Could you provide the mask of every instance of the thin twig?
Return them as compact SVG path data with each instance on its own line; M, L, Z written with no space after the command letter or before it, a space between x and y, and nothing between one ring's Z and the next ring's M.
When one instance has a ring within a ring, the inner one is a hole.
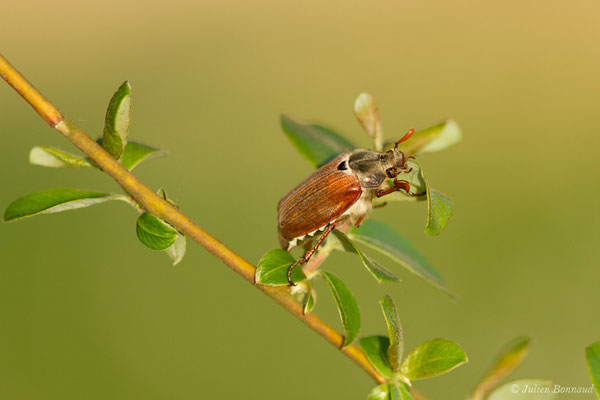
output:
M0 54L0 76L20 94L49 125L57 130L95 162L109 175L144 209L165 221L209 251L255 287L260 290L340 350L363 369L378 383L383 383L386 379L376 371L359 348L353 345L342 347L343 336L314 314L304 315L301 305L293 299L287 288L258 285L254 283L255 266L250 263L213 237L149 188L133 175L82 130L66 118L30 84Z

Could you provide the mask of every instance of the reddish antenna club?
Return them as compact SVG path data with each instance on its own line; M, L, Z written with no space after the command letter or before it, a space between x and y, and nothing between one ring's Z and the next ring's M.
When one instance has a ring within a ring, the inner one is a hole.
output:
M410 129L404 136L395 143L394 149L397 149L398 145L403 142L409 139L415 132L415 130L414 129Z

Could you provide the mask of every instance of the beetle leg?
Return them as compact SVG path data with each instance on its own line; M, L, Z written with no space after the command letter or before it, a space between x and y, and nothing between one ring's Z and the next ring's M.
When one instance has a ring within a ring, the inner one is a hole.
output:
M304 256L295 262L288 268L287 275L289 286L297 286L291 279L291 275L293 268L297 265L301 265L309 261L312 256L325 239L334 228L335 230L336 224L332 223L326 227L321 236L314 246L304 254Z
M363 215L359 218L355 224L355 227L359 227L361 223L362 223L366 216L366 215L367 214Z
M379 199L381 197L389 194L400 189L404 189L408 194L410 191L410 186L408 182L403 180L394 180L394 186L391 187L387 189L381 190L376 193L376 195Z
M410 193L410 185L408 181L402 180L394 180L394 186L387 189L378 191L375 195L379 198L386 195L398 190L403 189L408 195L416 197L420 197L425 195L427 191L420 193Z
M412 167L408 167L407 165L407 161L411 160L412 161L416 161L416 158L413 156L406 156L403 161L402 170L403 173L410 173L413 169Z
M305 242L304 247L305 254L309 251L312 245L313 241L312 237Z
M289 267L287 272L288 284L290 286L296 286L296 285L291 279L291 275L293 268L297 265L301 265L305 263L306 261L303 257L295 262Z
M376 204L372 207L374 208L379 208L383 207L387 205L387 202L382 202L384 203Z

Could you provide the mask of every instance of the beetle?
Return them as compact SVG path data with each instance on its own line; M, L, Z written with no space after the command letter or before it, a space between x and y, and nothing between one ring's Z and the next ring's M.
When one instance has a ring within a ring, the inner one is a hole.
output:
M401 173L411 172L405 161L414 157L406 157L402 151L398 150L398 145L410 138L414 132L412 128L401 139L396 142L394 148L384 152L360 149L340 154L314 172L283 197L278 204L278 227L279 241L282 248L288 251L302 243L305 247L305 255L288 267L287 276L290 286L295 285L291 278L292 268L308 261L331 232L345 224L353 224L358 227L373 207L373 200L399 190L403 190L408 194L414 196L422 196L426 193L411 193L409 181L397 179ZM320 232L322 232L315 245L311 247L314 238ZM392 187L386 185L386 179L393 179Z

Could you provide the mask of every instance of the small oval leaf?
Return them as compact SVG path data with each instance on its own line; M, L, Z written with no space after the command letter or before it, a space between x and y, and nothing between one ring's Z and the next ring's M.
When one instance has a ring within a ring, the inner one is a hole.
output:
M176 240L178 233L175 229L157 217L147 212L145 212L137 218L137 227L136 229L139 240L148 247L155 250L164 250L171 246Z
M597 342L586 348L586 356L590 374L595 390L597 396L600 400L600 342Z
M422 169L421 170L421 174L423 179L426 183L428 210L428 220L425 232L430 235L439 235L445 228L453 214L453 207L451 199L442 193L432 188L428 183Z
M386 384L379 385L373 388L369 394L367 400L391 400L390 388L389 384L385 383Z
M501 386L493 392L487 398L487 400L553 400L556 396L553 390L552 382L546 380L534 379L522 379L509 382Z
M316 292L312 289L312 285L310 284L309 280L303 280L291 288L291 293L297 301L301 303L303 307L303 314L307 314L312 311L316 302Z
M330 129L317 125L302 124L295 121L286 115L281 115L281 125L284 132L288 138L301 155L309 161L314 167L320 167L339 154L348 151L354 150L355 146L343 137Z
M184 235L177 233L177 237L172 245L165 249L165 251L168 255L171 260L173 266L177 265L182 259L184 257L186 250L186 239Z
M392 400L414 400L414 399L410 392L410 388L406 385L402 383L398 382L394 382L389 385L393 385L392 389Z
M46 214L86 207L108 201L113 200L117 200L128 201L126 196L121 195L96 192L70 188L55 188L32 193L22 197L9 204L4 214L4 221L8 222L40 214Z
M451 199L442 193L428 186L427 188L428 210L428 219L425 231L427 234L435 236L440 234L445 228L453 214L453 208Z
M394 373L399 373L404 349L404 343L403 332L397 308L393 300L389 295L385 295L381 301L379 302L387 325L389 338L389 346L386 352L387 359Z
M446 287L445 283L438 273L433 269L423 255L407 240L390 226L381 222L374 220L367 220L362 223L360 227L351 229L348 236L353 240L376 250L391 258L412 273L418 276L434 286L452 296L452 292Z
M365 355L376 370L383 376L387 378L392 378L393 372L388 360L386 353L390 343L389 338L384 336L370 336L359 339L359 344Z
M339 241L345 251L359 255L363 264L375 279L379 282L383 281L396 283L400 281L394 274L379 264L374 260L367 256L353 243L351 239L342 232L338 230L334 230L333 232Z
M284 250L280 249L275 249L266 253L259 262L255 274L255 282L259 284L273 286L285 286L289 285L287 274L288 269L296 260L291 254ZM302 281L307 278L299 264L292 270L291 277L294 283Z
M167 155L166 151L161 150L139 143L131 141L126 144L122 158L121 163L126 169L131 170L143 161Z
M316 303L316 293L313 289L308 293L308 297L306 302L304 303L303 312L305 315L310 313L313 310Z
M320 274L328 284L333 296L341 318L345 333L344 341L342 347L346 346L352 343L357 336L360 328L360 315L356 300L346 285L335 275L325 271L321 271Z
M439 151L455 144L462 140L462 132L459 125L454 120L447 120L428 128L416 131L409 139L399 145L398 149L402 151L407 155L413 155ZM393 147L395 140L385 142L384 149Z
M357 98L354 104L354 113L359 122L370 137L374 138L374 147L376 151L381 151L383 147L383 134L378 109L374 99L369 93L361 93Z
M29 162L34 165L56 168L67 167L72 167L76 168L83 167L90 167L95 166L83 158L51 147L41 146L36 146L31 149L29 156Z
M401 368L401 372L411 380L427 378L445 373L468 361L467 357L463 350L455 343L449 340L438 338L422 343L407 356L403 362Z
M408 389L404 384L397 382L391 382L380 385L376 387L370 392L368 396L368 400L414 400Z
M483 400L489 391L499 383L503 379L511 373L522 362L526 355L530 341L529 337L518 337L509 342L499 354L492 367L480 381L472 393L470 400Z
M128 81L125 81L117 90L113 95L110 101L106 112L102 143L103 148L116 159L120 160L127 142L129 132L131 103L130 96L131 87Z

